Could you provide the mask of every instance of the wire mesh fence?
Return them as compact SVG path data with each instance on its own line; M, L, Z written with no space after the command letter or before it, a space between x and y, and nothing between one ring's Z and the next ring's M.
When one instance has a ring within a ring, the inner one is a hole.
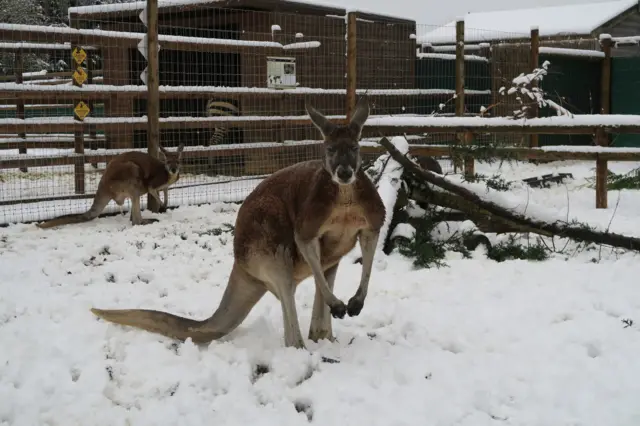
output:
M260 7L226 8L223 3L182 0L160 1L158 8L160 145L171 151L181 144L186 147L180 180L171 187L169 205L242 200L264 176L299 161L321 156L320 134L306 119L305 102L309 102L330 118L343 119L350 103L349 90L369 97L372 115L509 116L517 106L514 100L505 99L502 89L521 73L532 72L530 35L464 28L464 95L461 109L456 106L456 28L417 24L413 21L361 13L355 14L354 57L348 52L350 21L344 10L316 5L289 5L285 2L265 3ZM146 50L147 28L145 2L69 8L69 28L0 24L0 191L0 223L40 220L63 214L82 212L89 207L107 162L115 155L130 150L147 151L147 90L149 54ZM411 144L454 144L456 133L407 135ZM509 145L527 145L523 134L481 135L482 139ZM563 48L598 49L597 40L564 41ZM380 134L365 127L363 143L376 142ZM449 161L440 159L446 173L453 171ZM559 53L541 48L540 57ZM350 66L355 63L355 78L350 78ZM365 161L375 158L378 154L365 154ZM112 202L107 210L118 211Z

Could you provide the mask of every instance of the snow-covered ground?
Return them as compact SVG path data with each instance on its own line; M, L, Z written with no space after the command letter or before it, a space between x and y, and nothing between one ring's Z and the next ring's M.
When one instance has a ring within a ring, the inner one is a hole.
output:
M232 237L224 224L233 224L238 205L219 203L197 207L188 205L158 216L159 223L132 228L125 215L45 231L23 223L0 230L0 425L110 425L360 425L637 426L640 422L640 284L640 257L631 253L618 254L608 249L576 252L573 244L546 262L509 261L498 263L484 259L482 252L467 260L450 253L446 268L414 270L410 261L395 253L389 256L378 255L364 309L358 317L333 320L337 343L307 341L309 351L284 348L281 308L274 296L266 295L240 327L226 338L203 347L100 321L88 311L92 306L104 308L146 307L202 319L212 313L221 297L232 263ZM609 192L609 210L596 210L594 190L580 187L593 175L593 162L565 162L536 166L526 163L501 169L506 179L523 178L555 171L573 173L577 180L548 189L515 188L530 205L561 215L574 216L605 227L611 220L619 193ZM624 191L610 227L614 231L639 235L640 191ZM338 272L335 294L346 301L357 288L361 267L344 261ZM297 291L298 312L305 337L309 326L314 285L307 279ZM624 173L639 164L610 163L611 170ZM492 175L497 168L478 163L477 172ZM339 363L322 363L322 356L338 359Z

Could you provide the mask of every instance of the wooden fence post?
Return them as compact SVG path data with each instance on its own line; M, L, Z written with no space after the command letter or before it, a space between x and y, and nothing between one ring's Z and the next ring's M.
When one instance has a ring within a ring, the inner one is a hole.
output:
M22 74L24 69L23 56L22 51L18 50L15 54L14 68L15 70L15 81L18 85L23 83L23 76ZM16 119L25 119L25 104L23 99L17 99L16 104ZM19 154L26 154L27 150L26 146L19 146L18 150ZM23 139L24 142L26 142L26 133L22 132L18 132L18 137ZM21 167L20 171L24 172L28 171L27 167Z
M74 153L78 155L74 159L75 194L85 194L85 178L84 139L84 129L74 130ZM71 45L72 58L75 70L72 75L72 82L75 87L82 87L88 76L81 65L87 58L86 53L81 46L75 44ZM90 113L90 109L87 104L80 98L78 102L74 105L74 120L81 124L85 117Z
M606 34L600 34L600 40L601 48L606 57L602 60L601 71L601 114L610 114L611 64L611 56L612 40L610 35ZM596 158L596 209L606 209L608 205L607 180L608 167L607 166L607 160ZM599 129L596 133L596 143L600 146L609 146L610 142L609 137L604 131Z
M87 69L87 84L93 84L93 73L92 56L91 51L87 51L86 65ZM90 142L89 145L91 150L98 150L97 141L97 134L96 130L93 126L90 128L89 135ZM90 115L93 116L94 115L95 103L93 100L89 100L88 104L90 111ZM91 164L94 168L98 168L98 163L96 162Z
M355 109L356 101L357 97L356 96L357 80L356 76L357 70L356 62L357 52L357 33L356 29L357 25L357 13L353 12L349 12L347 16L347 71L346 94L346 117L348 121Z
M456 101L455 106L455 112L457 117L463 117L465 114L465 93L464 89L465 83L465 69L464 56L465 47L464 43L465 37L465 24L463 18L456 21L456 39L455 82ZM464 155L464 176L472 176L475 174L474 159L471 155ZM473 143L473 134L469 132L456 134L458 142L465 145Z
M148 154L155 158L158 157L160 134L159 127L159 117L160 113L159 96L159 65L158 42L158 27L157 0L147 0L146 5L147 27L147 53L148 57L147 80L147 88L148 92L147 103L147 107L148 123L147 127L148 145ZM158 212L160 206L156 199L147 193L147 208L154 212Z
M539 66L539 46L540 42L539 37L539 31L538 27L531 27L530 56L530 62L529 67L531 72ZM536 134L530 134L529 147L531 148L535 148L539 147L539 136ZM534 102L530 109L530 118L537 118L539 114L538 104ZM536 80L531 82L532 89L538 87L538 81Z

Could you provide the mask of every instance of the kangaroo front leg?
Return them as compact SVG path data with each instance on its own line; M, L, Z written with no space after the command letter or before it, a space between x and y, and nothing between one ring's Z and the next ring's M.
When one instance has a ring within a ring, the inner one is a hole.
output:
M362 254L362 270L360 283L355 295L349 300L347 310L349 316L357 316L362 310L367 293L375 253L379 236L379 231L373 231L361 230L359 236L359 242Z
M303 257L311 268L313 274L316 287L316 292L320 292L325 303L329 306L331 315L337 318L344 318L345 314L347 310L347 306L339 299L334 295L328 284L321 266L320 253L320 245L319 240L315 238L308 242L302 241L296 234L295 239L296 243Z
M165 210L168 206L168 188L164 188L163 191L164 201L162 205Z
M328 306L325 302L320 291L316 288L312 310L312 314L309 331L309 339L315 342L321 339L327 339L331 341L335 340L332 331L332 321ZM337 274L338 264L326 270L324 274L329 290L333 291L335 280Z

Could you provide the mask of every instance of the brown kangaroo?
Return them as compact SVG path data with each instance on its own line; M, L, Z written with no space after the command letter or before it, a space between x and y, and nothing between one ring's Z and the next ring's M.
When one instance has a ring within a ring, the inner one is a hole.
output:
M277 171L262 181L242 203L236 219L234 242L234 262L225 292L217 309L209 319L198 321L159 311L142 309L114 310L91 309L93 313L104 319L118 324L132 326L181 340L190 338L197 343L206 343L225 336L241 324L257 302L268 290L280 301L283 315L285 346L305 348L298 320L294 297L297 284L313 275L316 288L308 337L315 342L322 338L333 340L331 317L358 316L365 302L379 232L385 217L385 207L374 186L361 168L359 145L362 127L369 114L369 104L361 99L348 125L336 125L311 106L306 107L312 121L324 137L324 159L301 162ZM346 305L332 293L340 259L354 248L358 239L362 252L362 271L358 290Z
M152 196L166 209L168 201L168 187L179 179L183 145L181 144L174 153L167 151L160 145L159 159L154 158L147 153L136 151L125 152L114 157L108 164L100 180L91 208L86 213L65 215L37 224L38 228L49 228L62 225L86 222L97 218L111 200L115 201L118 206L122 207L126 198L130 198L132 204L130 218L133 225L142 225L157 222L157 219L142 219L140 201L141 196L148 193ZM164 197L164 203L160 198L159 191L163 191Z

